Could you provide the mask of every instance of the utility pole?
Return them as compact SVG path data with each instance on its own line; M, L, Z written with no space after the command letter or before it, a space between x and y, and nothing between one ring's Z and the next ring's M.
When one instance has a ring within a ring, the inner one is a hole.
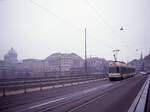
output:
M86 27L85 29L85 75L87 75L87 49L86 36Z
M118 52L121 50L118 49L114 49L116 50L113 50L114 55L112 56L114 56L114 60L117 61Z
M141 50L141 55L140 59L141 65L141 71L144 71L144 63L142 51Z
M59 56L58 62L59 60L59 78L61 75L61 71L62 73L61 66L61 53Z

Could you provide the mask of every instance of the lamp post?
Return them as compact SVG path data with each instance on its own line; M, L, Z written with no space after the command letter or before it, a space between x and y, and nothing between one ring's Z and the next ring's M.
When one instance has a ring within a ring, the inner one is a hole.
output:
M87 48L86 35L86 27L85 29L85 75L87 75Z
M59 78L61 75L61 53L59 56L58 62L59 60Z

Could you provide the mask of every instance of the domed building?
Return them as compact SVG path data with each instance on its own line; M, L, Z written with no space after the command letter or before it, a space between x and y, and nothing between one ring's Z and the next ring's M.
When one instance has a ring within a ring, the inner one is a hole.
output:
M14 64L18 62L17 55L16 51L12 48L7 52L9 53L5 54L4 59L5 62L8 63Z

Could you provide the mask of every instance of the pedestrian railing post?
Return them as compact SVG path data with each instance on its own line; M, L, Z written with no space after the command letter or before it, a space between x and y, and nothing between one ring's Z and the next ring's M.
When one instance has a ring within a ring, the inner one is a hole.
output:
M40 92L42 89L42 80L40 80Z
M4 87L3 90L3 96L6 96L5 89Z
M24 91L25 95L27 92L25 82L24 80Z

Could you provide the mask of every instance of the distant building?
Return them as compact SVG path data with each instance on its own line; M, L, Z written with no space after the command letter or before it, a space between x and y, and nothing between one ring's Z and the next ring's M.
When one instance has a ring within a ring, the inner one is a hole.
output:
M55 73L53 72L63 75L65 72L65 74L70 71L71 67L72 68L82 67L83 66L83 62L84 62L82 58L74 53L66 54L68 53L61 54L63 53L55 53L49 56L45 59L46 70L47 74L48 72L51 73Z
M148 65L146 64L148 61L146 63L145 58L143 60L143 56L141 52L141 56L139 60L137 59L135 59L129 62L128 64L129 64L135 67L137 72L141 71L145 71L145 67Z
M56 53L52 54L45 59L44 60L34 59L25 59L21 61L18 61L17 56L17 52L12 48L5 54L4 59L5 60L0 60L0 77L4 77L2 78L9 77L29 77L27 76L33 77L52 76L74 75L85 75L85 69L84 62L85 60L81 58L81 57L74 53ZM106 73L108 68L108 62L104 59L96 57L90 57L92 58L88 58L87 61L88 73L94 74L95 73Z
M16 51L12 48L8 51L9 52L5 54L4 59L5 62L8 63L14 64L18 62L17 55Z
M0 77L4 77L6 74L8 70L8 66L6 64L3 60L0 60Z
M145 71L150 71L150 54L146 56L145 55L144 62L144 67Z
M42 76L44 71L44 64L43 60L33 59L25 59L25 61L24 59L22 63L23 67L22 65L25 75L29 76L33 75L31 76Z
M49 76L66 75L70 75L70 72L71 68L82 68L83 66L84 60L79 56L74 53L66 54L68 53L55 53L49 56L45 59L44 60L34 59L25 59L21 61L18 61L17 57L17 53L16 52L12 47L4 57L4 60L0 60L0 77L21 77L34 76L38 77L43 76Z
M87 59L87 64L89 74L90 73L92 73L97 74L95 73L99 74L97 73L102 74L106 74L108 71L108 61L107 61L103 58L93 57L91 57Z
M138 72L142 70L142 64L141 60L133 59L135 60L130 61L128 64L134 67L135 67L136 71Z
M17 55L16 51L12 48L5 54L4 59L5 60L1 60L0 63L0 77L14 77L16 75L16 71L15 64L18 63Z

